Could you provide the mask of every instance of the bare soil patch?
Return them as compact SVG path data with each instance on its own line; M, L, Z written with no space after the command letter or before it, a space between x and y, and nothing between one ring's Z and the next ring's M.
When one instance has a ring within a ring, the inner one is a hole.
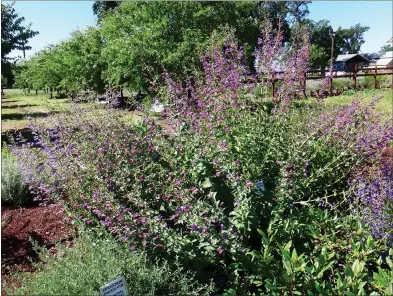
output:
M31 262L37 262L38 258L34 251L30 239L34 240L41 246L45 246L49 249L59 242L63 242L72 240L72 227L66 221L63 206L56 204L43 206L38 205L25 208L18 208L2 206L1 213L1 260L2 264L1 277L3 286L5 281L12 284L20 285L17 279L12 276L12 273L16 271L23 272L34 272ZM6 295L3 290L1 295Z

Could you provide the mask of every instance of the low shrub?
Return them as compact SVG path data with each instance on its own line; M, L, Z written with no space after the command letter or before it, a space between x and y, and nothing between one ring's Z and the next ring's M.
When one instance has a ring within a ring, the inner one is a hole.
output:
M27 202L28 197L29 197L27 184L26 184L19 166L17 161L9 151L5 144L2 149L1 158L1 201L3 205L9 204L15 206L20 206Z
M63 245L58 245L50 251L36 246L41 263L35 264L37 270L32 274L19 275L23 283L22 287L6 286L11 295L100 295L99 289L107 282L119 276L124 276L127 284L129 295L208 295L210 289L208 285L197 284L190 273L186 272L179 267L171 268L167 263L151 263L144 253L131 252L127 246L116 241L112 236L101 229L97 228L83 231L79 237L73 241L73 247L69 248ZM50 254L55 251L55 255Z
M391 76L389 75L380 75L378 76L377 77L377 87L378 89L383 88L390 88L392 83ZM358 87L368 89L374 89L374 77L372 76L367 76L363 78L365 79L359 79L357 83Z
M335 78L337 79L333 79L333 89L344 90L348 89L352 87L353 87L353 80L349 78Z
M360 175L351 182L353 190L352 197L358 206L356 210L359 212L358 214L367 225L369 225L370 231L374 237L385 239L391 248L393 245L393 173L393 161L384 163L381 167L374 168L370 174L370 170L366 175Z
M385 75L381 76L377 76L377 87L380 88L391 88L392 86L392 79L391 75Z

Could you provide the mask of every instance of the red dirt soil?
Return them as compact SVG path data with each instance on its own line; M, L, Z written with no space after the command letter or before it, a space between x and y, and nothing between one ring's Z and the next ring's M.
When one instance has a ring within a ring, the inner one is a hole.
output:
M382 156L382 162L385 163L389 163L393 162L393 148L391 147L386 147L382 152L381 158Z
M17 208L2 206L1 211L1 257L2 267L1 271L2 287L4 283L4 280L12 282L18 285L18 281L9 276L11 271L35 272L32 266L29 259L38 259L29 240L29 236L41 246L50 246L57 242L70 239L71 235L70 227L66 224L63 209L60 205L55 204L46 206L35 206L27 208ZM7 294L2 290L2 296Z

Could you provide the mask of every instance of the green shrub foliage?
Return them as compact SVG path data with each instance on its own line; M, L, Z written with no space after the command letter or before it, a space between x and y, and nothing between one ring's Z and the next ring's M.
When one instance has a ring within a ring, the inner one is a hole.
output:
M50 251L37 247L41 263L36 264L37 271L30 275L25 275L23 279L23 286L9 291L13 295L100 295L100 289L109 281L119 276L124 276L126 282L129 295L207 295L210 289L208 285L197 284L190 273L186 272L179 267L171 268L167 263L153 263L149 261L145 254L137 253L131 253L126 245L120 243L99 228L92 230L84 231L73 243L71 248L59 245Z
M10 204L16 206L22 205L27 201L28 197L28 187L23 177L23 175L20 169L17 161L8 150L6 146L2 147L1 160L1 200L2 204Z

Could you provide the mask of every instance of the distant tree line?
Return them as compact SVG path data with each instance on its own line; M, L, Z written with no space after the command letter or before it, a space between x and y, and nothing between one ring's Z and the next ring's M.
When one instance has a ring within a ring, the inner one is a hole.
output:
M16 86L24 89L37 90L47 89L51 91L66 92L80 90L92 90L102 93L106 85L126 87L137 92L149 92L151 85L160 80L164 71L180 77L188 76L201 70L199 56L211 45L209 41L213 32L219 32L231 28L244 48L250 71L253 71L254 61L253 53L256 48L263 18L269 18L272 23L277 25L280 19L284 35L283 42L290 45L295 30L300 26L306 27L311 41L311 58L309 64L311 68L329 65L332 27L327 20L316 22L307 19L309 1L265 2L236 2L214 1L199 2L195 1L179 2L141 2L137 1L125 2L97 2L93 4L93 11L97 18L97 25L81 31L75 31L68 40L49 46L26 61L20 62L14 70L16 77ZM358 52L364 42L363 35L369 28L358 24L348 29L340 28L335 32L334 55Z

